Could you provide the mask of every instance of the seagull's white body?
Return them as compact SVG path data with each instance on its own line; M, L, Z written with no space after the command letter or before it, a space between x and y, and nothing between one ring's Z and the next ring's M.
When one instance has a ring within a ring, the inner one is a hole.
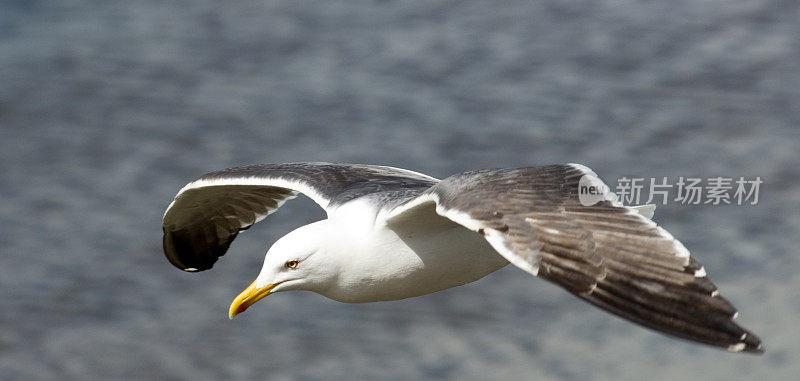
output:
M498 254L482 236L436 214L431 207L425 218L419 218L415 224L390 224L378 216L364 212L375 209L358 205L358 200L337 208L327 219L300 228L284 238L296 243L304 241L315 242L330 260L324 271L336 272L336 280L312 290L336 301L356 303L395 300L423 295L472 282L481 278L509 264L507 260ZM270 276L258 277L262 287L269 282ZM269 275L272 266L265 266L264 271Z

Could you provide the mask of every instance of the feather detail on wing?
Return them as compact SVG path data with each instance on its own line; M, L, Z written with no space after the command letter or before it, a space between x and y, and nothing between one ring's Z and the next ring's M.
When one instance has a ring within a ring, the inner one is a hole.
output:
M604 199L593 205L582 205L579 199L578 188L581 176L597 176L589 169L580 164L473 171L448 177L415 199L387 213L386 220L391 221L423 203L436 202L436 213L483 235L497 252L518 267L558 285L588 302L633 322L678 337L736 351L763 352L760 339L734 322L736 310L730 303L719 295L716 287L706 276L706 272L682 244L648 218L652 216L652 206L636 209L623 206L612 199Z

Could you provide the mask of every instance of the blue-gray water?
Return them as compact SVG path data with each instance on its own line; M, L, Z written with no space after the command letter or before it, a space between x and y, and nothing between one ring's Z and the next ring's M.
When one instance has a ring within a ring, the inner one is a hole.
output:
M255 1L16 1L0 3L0 379L19 379L348 379L352 378L421 379L793 379L800 371L800 250L797 245L800 226L800 3L792 1ZM668 338L619 320L512 266L470 285L411 300L359 305L340 304L306 292L273 295L231 322L225 315L231 299L256 276L269 243L295 227L324 216L308 199L294 201L240 237L212 271L189 275L169 266L161 251L161 215L179 188L204 172L240 164L309 160L374 163L404 167L442 177L467 169L573 162L588 164L609 182L623 176L762 177L761 200L757 206L661 206L654 218L686 244L741 313L738 321L761 336L768 350L764 356L733 354Z

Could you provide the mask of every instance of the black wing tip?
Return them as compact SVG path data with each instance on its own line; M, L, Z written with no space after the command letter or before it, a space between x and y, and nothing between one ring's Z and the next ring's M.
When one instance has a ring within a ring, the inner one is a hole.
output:
M177 268L186 272L198 272L207 270L212 268L218 257L224 255L236 234L234 234L226 244L221 246L200 248L195 245L196 241L191 240L191 238L182 236L179 232L173 231L163 227L163 249L166 257L171 264Z
M750 332L743 329L744 333L740 342L735 344L729 345L727 349L732 352L740 352L754 354L761 354L765 353L765 348L760 338L754 334Z
M697 301L687 300L687 304L673 305L661 303L651 295L645 298L629 289L610 287L607 276L606 282L601 282L592 293L577 296L615 315L644 327L669 336L734 352L743 352L753 354L765 353L765 349L760 338L737 323L735 319L737 315L735 310L719 309L716 312L707 308L700 308L705 303L697 304ZM713 296L706 299L708 307L718 307L709 303L713 300L720 300L720 296Z

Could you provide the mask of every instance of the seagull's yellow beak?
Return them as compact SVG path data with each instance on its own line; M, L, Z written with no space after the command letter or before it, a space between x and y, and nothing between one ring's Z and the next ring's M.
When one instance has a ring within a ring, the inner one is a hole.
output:
M271 284L261 288L256 288L256 281L255 281L238 295L231 304L229 310L229 317L230 319L243 312L248 308L261 299L271 294L271 291L279 284Z

